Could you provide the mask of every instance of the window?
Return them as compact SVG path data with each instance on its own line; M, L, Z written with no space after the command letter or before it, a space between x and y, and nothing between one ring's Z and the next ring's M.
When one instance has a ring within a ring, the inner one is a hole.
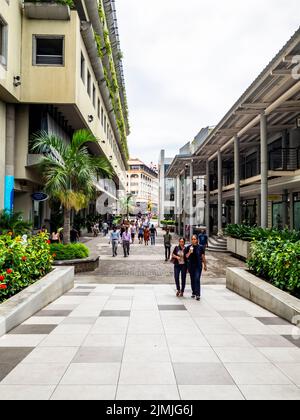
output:
M93 85L93 90L92 99L93 105L95 108L96 104L96 89L94 83Z
M81 78L85 85L85 59L82 53L81 54Z
M100 118L100 99L98 99L97 108L97 113L99 120Z
M8 27L4 20L3 20L0 15L0 64L4 65L5 67L7 64L7 37Z
M91 95L91 75L88 69L87 78L87 92L90 97Z
M101 108L101 124L103 127L104 123L104 111L102 106Z
M34 54L33 65L47 65L60 66L64 65L64 36L49 37L51 36L34 36Z
M106 134L106 116L104 116L104 131Z

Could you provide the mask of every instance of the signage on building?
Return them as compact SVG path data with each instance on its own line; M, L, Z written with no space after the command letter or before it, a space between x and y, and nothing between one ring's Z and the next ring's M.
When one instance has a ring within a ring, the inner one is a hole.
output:
M32 197L33 201L37 201L40 202L45 201L49 199L49 196L46 194L42 192L35 192L37 193L33 193L31 197Z

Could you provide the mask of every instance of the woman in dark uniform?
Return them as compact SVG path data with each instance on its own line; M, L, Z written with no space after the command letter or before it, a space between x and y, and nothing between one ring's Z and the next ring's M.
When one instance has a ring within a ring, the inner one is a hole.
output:
M201 296L201 281L202 269L207 270L207 266L205 254L205 248L201 245L199 245L197 236L195 234L192 238L192 243L187 249L187 255L186 255L188 262L188 269L190 274L192 291L192 298L200 302Z

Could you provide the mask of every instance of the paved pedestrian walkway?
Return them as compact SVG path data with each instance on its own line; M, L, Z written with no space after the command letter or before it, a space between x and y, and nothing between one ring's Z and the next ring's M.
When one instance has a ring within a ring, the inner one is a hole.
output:
M124 263L121 258L110 262L108 253L96 275L76 277L76 284L74 288L18 327L0 339L0 399L131 399L135 400L224 399L300 399L300 330L281 319L226 289L223 284L207 284L203 286L203 296L200 303L190 299L191 290L187 290L185 298L176 298L173 284L168 284L163 274L159 276L160 284L152 284L152 275L145 277L143 283L135 284L136 278L143 279L143 271L136 276L136 266L132 264L133 255L126 260L126 275L122 274L123 281L130 279L135 280L121 283L117 264ZM161 260L161 249L157 248L150 253L154 256L149 267L157 272L170 267ZM143 259L150 254L137 247L135 258L140 265L149 264L149 260ZM108 263L113 267L113 274L105 268Z

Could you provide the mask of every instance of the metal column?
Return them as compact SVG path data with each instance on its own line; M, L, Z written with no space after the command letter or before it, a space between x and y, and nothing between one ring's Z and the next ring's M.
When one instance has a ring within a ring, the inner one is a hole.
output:
M234 172L235 194L235 224L240 224L241 220L240 199L240 147L239 138L235 135L234 142Z
M261 145L261 228L268 228L268 152L267 129L267 118L264 112L261 115L260 123Z
M190 235L190 240L192 239L193 233L194 217L194 213L193 198L194 194L193 185L193 159L190 164L190 169L189 184L190 182L189 189L189 215Z
M210 163L207 159L206 166L206 232L208 236L210 236L212 232L210 232Z
M220 150L218 150L218 233L221 233L222 231L222 188L223 184L222 179L222 155Z
M7 103L6 110L6 142L5 165L5 180L4 203L4 208L9 211L12 211L14 206L14 175L15 143L15 106Z

